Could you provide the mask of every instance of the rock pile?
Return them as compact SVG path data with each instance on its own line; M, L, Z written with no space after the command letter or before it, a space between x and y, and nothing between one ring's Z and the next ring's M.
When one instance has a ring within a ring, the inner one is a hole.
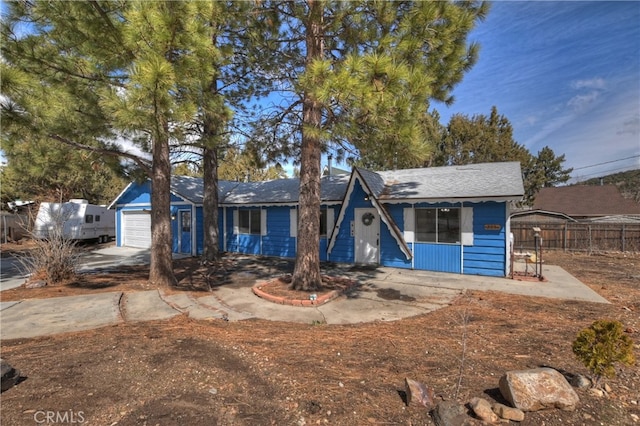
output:
M487 424L496 424L506 421L522 422L525 418L525 413L546 409L574 410L579 402L579 397L562 374L551 368L537 368L533 369L506 372L499 380L499 389L503 397L511 406L499 403L492 403L485 399L476 397L471 399L466 405L453 401L435 401L433 390L421 383L409 378L405 379L405 390L407 398L407 405L415 404L424 406L431 410L432 418L437 426L461 426L471 424L473 416Z

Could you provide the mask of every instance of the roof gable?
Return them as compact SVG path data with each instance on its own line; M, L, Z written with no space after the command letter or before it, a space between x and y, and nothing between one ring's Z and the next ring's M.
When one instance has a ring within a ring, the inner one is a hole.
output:
M349 207L349 202L357 182L369 197L370 203L378 212L381 219L387 226L392 236L407 259L412 259L412 254L399 228L387 211L380 203L376 194L376 190L381 191L383 187L381 178L376 173L358 169L354 169L348 184L337 220L336 220L327 245L327 253L331 253L332 249L336 242L339 228Z

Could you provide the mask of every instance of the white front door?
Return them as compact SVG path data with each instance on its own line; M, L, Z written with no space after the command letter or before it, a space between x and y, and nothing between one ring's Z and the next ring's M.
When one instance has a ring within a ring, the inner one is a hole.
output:
M355 262L361 264L375 264L379 263L379 242L380 222L378 213L375 208L356 208L354 211L354 218L355 224L354 229L355 251Z

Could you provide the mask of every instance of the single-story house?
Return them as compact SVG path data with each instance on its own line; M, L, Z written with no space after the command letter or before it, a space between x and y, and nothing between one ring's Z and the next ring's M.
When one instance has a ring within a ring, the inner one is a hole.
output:
M325 176L321 182L321 203L320 246L321 260L357 264L374 264L402 268L505 277L509 274L510 213L512 204L522 199L524 192L520 166L517 161L375 172L355 167L349 175ZM289 258L295 257L298 237L297 231L299 179L281 179L261 182L219 182L219 242L221 251ZM177 176L172 179L171 207L174 252L198 255L203 251L202 179ZM116 210L117 246L149 247L151 243L150 220L150 182L128 184L112 204Z

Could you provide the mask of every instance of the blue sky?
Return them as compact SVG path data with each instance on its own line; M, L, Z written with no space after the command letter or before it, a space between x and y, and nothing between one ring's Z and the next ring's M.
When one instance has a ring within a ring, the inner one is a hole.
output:
M564 166L574 168L573 178L592 178L624 170L640 168L640 2L516 1L495 1L486 20L478 24L468 39L481 44L479 61L454 90L455 102L450 108L441 104L433 105L441 114L441 123L446 125L453 114L459 113L471 116L477 114L489 115L493 105L510 121L514 129L514 139L535 155L545 146L549 146L557 156L564 154L566 158Z

